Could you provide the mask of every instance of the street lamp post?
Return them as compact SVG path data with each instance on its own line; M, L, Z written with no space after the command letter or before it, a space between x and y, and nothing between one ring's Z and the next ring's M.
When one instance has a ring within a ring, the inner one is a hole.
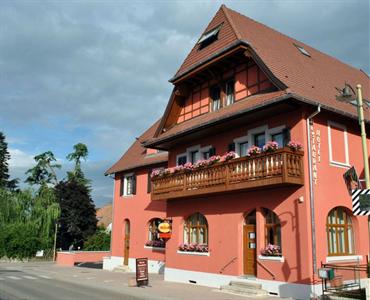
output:
M357 94L353 89L348 83L345 83L345 86L343 90L337 89L340 93L340 95L336 96L336 100L343 102L349 102L356 101L358 114L359 124L361 129L362 149L363 154L364 166L365 179L366 189L370 189L369 167L368 156L367 144L365 124L364 115L363 105L362 92L361 88L362 88L361 84L357 84L356 88Z

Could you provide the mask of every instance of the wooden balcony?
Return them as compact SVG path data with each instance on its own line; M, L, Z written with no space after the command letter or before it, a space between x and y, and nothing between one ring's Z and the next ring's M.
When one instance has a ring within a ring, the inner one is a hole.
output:
M152 192L151 196L152 200L166 200L226 192L283 186L304 185L303 152L294 152L287 148L283 148L271 153L265 153L250 157L244 157L231 160L227 162L222 162L206 167L191 171L175 173L161 176L152 179Z

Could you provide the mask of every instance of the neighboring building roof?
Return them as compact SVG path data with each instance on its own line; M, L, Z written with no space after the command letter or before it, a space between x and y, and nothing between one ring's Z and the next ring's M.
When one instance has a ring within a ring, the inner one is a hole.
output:
M97 226L102 226L105 228L107 228L112 222L112 204L107 204L109 205L106 205L101 208L97 208L96 212L96 216L98 220Z
M156 164L167 162L168 158L168 152L160 152L151 154L147 154L147 150L142 146L142 142L149 139L153 137L156 130L161 120L159 120L155 123L137 139L118 161L105 172L106 175L128 170L134 169L140 167Z
M286 93L299 100L314 104L320 104L326 109L355 118L357 118L357 110L355 106L337 101L335 97L338 93L335 87L343 88L346 81L355 88L356 84L361 83L364 98L370 101L370 77L362 71L350 66L303 43L296 40L249 18L222 5L217 13L205 30L203 34L222 24L218 39L208 46L200 50L197 43L184 61L174 77L170 81L177 81L190 72L195 70L231 46L241 44L246 45L267 68L277 80L286 86ZM208 116L201 116L184 122L169 129L164 133L157 131L157 137L161 138L181 131L186 127L191 128L196 122L199 126L204 120L214 118L210 115L215 113L209 113ZM365 111L365 117L369 122L370 118L369 111ZM227 116L227 112L216 112ZM265 101L265 96L261 96L261 101ZM302 47L303 51L298 48ZM166 114L163 118L167 118Z

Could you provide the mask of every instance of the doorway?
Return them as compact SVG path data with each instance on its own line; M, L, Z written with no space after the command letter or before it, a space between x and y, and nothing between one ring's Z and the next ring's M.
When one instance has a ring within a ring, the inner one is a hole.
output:
M243 229L243 254L244 274L246 275L253 276L257 276L257 268L256 245L257 241L256 232L256 211L254 210L248 214L245 218Z
M127 266L128 266L129 257L130 239L130 222L129 220L125 220L124 227L124 265Z

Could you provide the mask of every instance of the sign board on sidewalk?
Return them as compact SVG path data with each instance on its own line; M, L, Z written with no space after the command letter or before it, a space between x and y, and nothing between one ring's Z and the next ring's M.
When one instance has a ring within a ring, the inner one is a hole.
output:
M370 216L370 189L354 189L356 190L352 190L352 199L353 213L354 215L365 216Z
M149 282L148 273L148 258L137 258L136 261L136 278L137 286L147 286Z

